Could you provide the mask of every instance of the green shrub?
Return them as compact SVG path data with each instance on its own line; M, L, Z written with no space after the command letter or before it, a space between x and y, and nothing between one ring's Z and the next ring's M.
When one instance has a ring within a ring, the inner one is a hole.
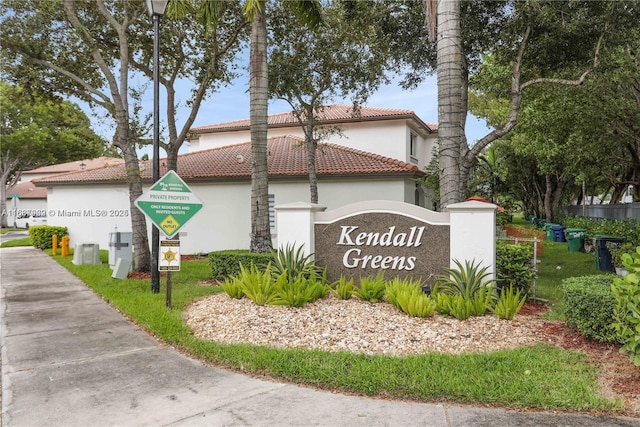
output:
M342 274L340 279L331 285L331 292L339 298L343 300L347 300L351 298L353 294L355 289L354 280L353 278L347 279Z
M533 250L532 246L524 245L512 244L502 241L498 241L496 249L496 283L498 291L512 287L527 297L531 288L532 283L535 277L532 264Z
M224 292L230 297L236 299L242 299L245 295L241 285L239 277L235 276L231 276L223 280L220 285Z
M471 300L459 294L449 294L439 293L435 298L436 304L436 308L440 314L452 316L459 320L466 320L474 313L474 306Z
M401 310L398 301L398 296L404 289L407 285L407 282L404 280L396 277L389 281L385 283L385 299L392 305Z
M406 287L397 294L397 305L400 309L402 311L410 316L422 318L432 316L436 309L436 303L420 289L419 285L418 287Z
M469 299L482 288L487 286L491 286L493 281L491 279L487 279L490 275L487 266L480 268L480 263L476 264L475 261L465 261L464 267L459 260L453 260L458 268L444 268L445 274L437 276L436 281L440 292L450 294L457 294Z
M360 279L360 287L356 287L354 291L355 295L359 298L374 303L380 302L384 298L386 284L384 278L384 270L380 270L375 277L371 276L364 277Z
M512 320L522 307L526 300L526 295L521 295L520 291L510 286L509 288L501 288L500 295L494 307L490 307L490 311L502 319Z
M601 235L612 236L622 238L625 242L633 245L633 247L640 246L640 222L631 218L623 220L602 219L594 218L589 218L573 216L559 216L556 218L557 222L568 228L581 228L586 230L586 240L591 240L597 235Z
M472 305L472 316L483 316L492 304L493 290L493 286L483 286L469 299Z
M44 225L30 226L28 231L31 244L35 247L41 249L52 249L52 237L57 234L58 238L58 242L60 243L62 237L68 235L68 231L66 227Z
M296 280L299 275L303 274L308 277L311 271L315 271L316 269L313 259L313 254L304 255L303 246L301 246L296 249L295 245L289 245L288 243L286 247L281 247L276 251L272 250L271 254L273 258L272 261L272 273L276 276L278 276L286 270L290 281Z
M630 253L622 255L622 261L623 267L629 272L624 278L618 277L615 278L611 288L614 297L616 301L616 305L614 309L614 320L613 327L619 340L623 345L620 351L628 353L631 359L636 366L640 366L640 246L638 246L633 254Z
M212 275L212 279L217 280L221 280L228 277L236 275L240 273L240 264L249 266L253 264L260 268L264 268L272 259L271 253L253 253L247 250L225 250L212 252L208 256L209 264L211 268Z
M610 244L613 242L608 242L605 244L611 255L613 266L623 268L623 260L622 258L624 254L631 254L635 250L635 246L631 243L615 244Z
M277 280L274 280L270 270L271 268L269 264L263 271L253 264L247 269L240 263L240 272L237 278L240 286L244 294L255 303L260 306L271 303L273 299L273 295L277 287L276 283L280 284L287 280L286 274L282 274Z
M296 278L290 281L286 270L280 274L276 280L275 287L272 298L270 298L268 303L272 305L284 305L292 307L301 307L308 303L313 302L325 295L322 288L326 286L319 281L311 280L305 276L304 272L300 272Z
M576 327L584 337L593 339L602 342L614 342L618 341L616 333L612 326L614 319L614 309L617 303L611 290L614 275L594 275L587 276L567 278L562 281L565 306L565 315L567 323Z

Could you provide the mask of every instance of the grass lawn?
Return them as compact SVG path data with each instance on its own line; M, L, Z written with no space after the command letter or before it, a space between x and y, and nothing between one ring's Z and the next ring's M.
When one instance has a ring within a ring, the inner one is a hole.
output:
M596 266L595 253L573 252L568 251L567 243L544 241L543 257L539 258L535 297L549 301L551 310L544 316L550 320L564 320L563 292L561 283L564 278L600 274L611 274L604 272L598 271ZM529 222L524 220L521 216L516 216L512 225L534 228Z
M0 245L0 247L10 247L27 246L31 246L31 242L29 237L23 237L25 238L16 239L3 242Z
M307 350L286 350L250 345L224 345L195 338L182 319L182 310L193 300L205 295L220 292L219 288L202 284L210 276L207 260L183 261L181 271L173 274L173 309L165 308L164 279L161 294L151 294L149 280L128 279L124 280L111 279L111 269L106 264L107 252L101 251L103 265L73 265L70 257L53 256L56 260L79 277L106 300L154 335L187 353L213 364L239 371L321 388L388 398L422 401L446 401L475 404L491 404L505 407L614 413L622 407L621 400L613 400L602 395L598 386L596 368L590 364L586 355L546 345L540 345L484 354L454 355L432 353L407 357L372 356ZM561 304L558 281L571 271L587 274L591 272L565 267L574 256L587 266L588 255L562 252L562 246L557 243L557 249L545 249L538 289L539 294L549 299L557 311ZM556 252L561 255L564 268L557 270Z

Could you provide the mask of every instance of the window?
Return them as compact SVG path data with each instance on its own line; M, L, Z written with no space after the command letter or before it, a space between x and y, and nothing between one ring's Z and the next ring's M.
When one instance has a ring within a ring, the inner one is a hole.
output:
M417 136L414 132L410 132L410 148L409 146L410 152L410 156L413 157L417 157Z
M269 194L268 197L269 219L270 228L274 231L276 226L275 221L275 195L273 194Z

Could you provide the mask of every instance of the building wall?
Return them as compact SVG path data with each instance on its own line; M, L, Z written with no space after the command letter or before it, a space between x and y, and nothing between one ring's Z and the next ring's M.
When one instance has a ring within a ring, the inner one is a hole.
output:
M250 244L250 184L248 180L240 183L188 183L191 189L203 203L203 208L180 230L181 252L185 254L203 253L226 249L248 249ZM98 243L101 249L108 249L109 233L114 231L116 225L119 232L131 232L131 225L127 187L123 185L65 186L49 188L48 199L49 224L68 227L71 247L79 243ZM392 200L401 201L407 184L404 179L384 180L342 180L319 182L319 196L324 205L333 209L356 201L373 200ZM309 199L309 189L307 180L291 181L272 180L269 185L269 192L274 195L276 204L289 203ZM273 246L278 246L277 236L274 229ZM150 222L148 228L150 234Z
M436 136L426 134L424 130L409 126L406 119L396 120L374 121L359 123L348 123L340 125L342 135L332 135L325 142L332 143L404 161L411 164L416 164L422 171L431 160L432 149ZM250 131L241 131L201 134L199 140L190 142L189 147L190 152L242 143L250 141ZM304 138L304 133L299 126L283 128L272 128L268 130L268 137L291 135ZM415 157L410 156L409 138L412 131L418 137L417 152Z

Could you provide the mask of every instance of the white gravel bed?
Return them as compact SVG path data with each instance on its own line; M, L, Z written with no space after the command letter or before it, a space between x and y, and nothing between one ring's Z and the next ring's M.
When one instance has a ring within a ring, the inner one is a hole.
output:
M277 306L259 306L246 298L237 301L222 293L199 299L186 309L184 315L187 324L199 338L226 344L245 343L283 348L319 349L332 352L345 351L356 353L398 356L435 352L456 354L493 351L538 343L544 340L541 330L545 322L529 316L518 316L512 321L502 320L491 314L462 321L437 314L428 318L417 318L408 316L387 303L372 304L353 297L345 302L332 295L300 308Z

